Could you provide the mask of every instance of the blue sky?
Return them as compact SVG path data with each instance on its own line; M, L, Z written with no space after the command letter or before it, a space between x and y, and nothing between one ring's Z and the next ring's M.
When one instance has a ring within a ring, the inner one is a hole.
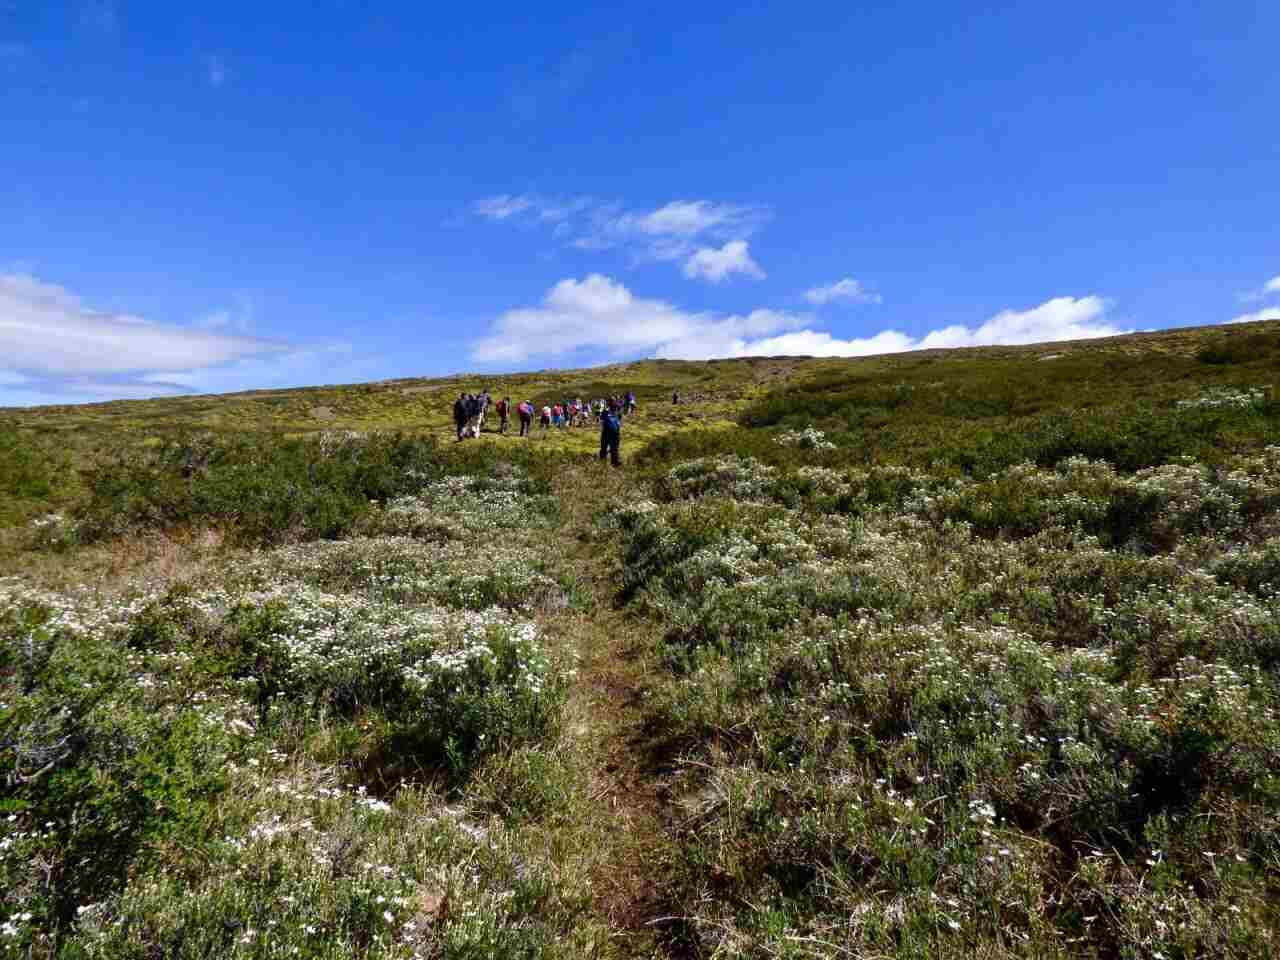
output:
M636 356L704 357L772 353L853 355L926 346L1019 342L1280 315L1280 4L1271 1L1080 3L395 4L332 0L292 3L0 0L0 404L18 405L597 363Z

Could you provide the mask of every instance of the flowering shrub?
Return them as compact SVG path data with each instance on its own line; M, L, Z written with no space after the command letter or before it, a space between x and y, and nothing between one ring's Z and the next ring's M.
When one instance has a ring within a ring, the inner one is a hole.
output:
M836 444L825 439L825 433L811 425L802 430L790 430L784 431L774 438L774 442L782 446L793 447L809 450L836 450Z
M975 481L905 470L804 468L755 471L749 502L737 493L749 466L705 460L672 469L656 489L682 498L621 508L608 519L619 532L633 605L662 623L671 678L655 706L657 726L698 761L683 773L691 824L681 838L686 935L705 955L743 953L750 938L765 956L807 942L902 956L967 954L975 943L1026 942L1042 953L1269 956L1278 926L1267 905L1274 889L1275 805L1280 799L1280 605L1275 592L1280 449L1270 448L1214 469L1184 461L1122 475L1105 462L1073 457L1050 470L1023 463Z
M399 497L388 503L386 509L371 519L370 526L379 533L407 535L425 539L462 540L500 530L547 527L554 517L556 506L553 498L533 492L527 480L516 474L492 479L470 476L455 476L425 485L415 494Z
M50 513L31 520L32 543L37 549L64 550L74 545L77 539L76 535L77 531L76 524L62 513Z
M1220 388L1208 392L1197 398L1178 401L1177 405L1178 409L1247 408L1261 405L1266 401L1267 395L1265 389L1257 388L1238 390Z
M770 489L775 472L774 468L767 466L752 458L726 457L700 459L677 465L667 475L661 490L668 500L690 499L714 493L728 495L741 500L751 500L764 498Z
M587 898L574 879L553 874L518 833L470 821L467 810L447 806L429 792L406 788L392 803L317 777L314 771L265 770L242 770L239 786L243 799L231 804L221 832L209 842L197 875L164 868L132 879L118 896L85 906L75 918L70 939L74 947L92 956L359 956L373 958L422 958L440 956L529 956L570 958L582 955L595 931L586 910Z
M493 608L471 612L424 606L408 607L293 586L236 597L214 642L226 651L229 672L252 681L257 699L263 709L279 698L341 713L376 708L394 727L445 757L446 748L460 757L519 738L543 736L555 715L559 684L542 649L536 625Z
M302 544L255 554L231 566L227 579L262 589L284 582L300 581L322 588L400 603L430 604L476 610L492 606L516 610L564 604L566 588L551 575L554 568L544 549L511 538L480 548L471 539L428 542L401 536L379 536Z
M559 573L547 539L556 506L521 470L497 465L476 476L407 477L416 494L360 511L366 535L351 540L307 542L241 557L221 569L221 586L142 589L125 595L41 591L11 578L0 585L0 944L49 955L62 947L108 955L183 952L276 954L283 938L299 950L407 957L446 942L462 952L494 950L508 927L526 925L525 946L553 956L581 906L543 875L524 867L509 839L494 849L467 823L430 827L387 801L339 786L312 789L308 813L265 799L258 775L326 742L348 743L328 780L364 780L393 796L412 780L459 786L488 758L517 751L528 758L555 733L569 671L552 661L532 611L564 605L570 581ZM400 859L395 876L357 870L352 850L381 847ZM320 455L331 459L364 456L363 437L329 437L318 440ZM424 890L438 891L452 905L447 915L417 907ZM482 871L448 873L457 856L485 865ZM299 905L280 913L282 896Z

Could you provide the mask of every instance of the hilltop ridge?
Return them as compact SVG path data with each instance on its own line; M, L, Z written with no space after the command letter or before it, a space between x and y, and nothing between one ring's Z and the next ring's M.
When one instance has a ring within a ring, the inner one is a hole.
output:
M841 371L856 376L892 375L897 368L923 360L1023 359L1046 354L1093 356L1148 354L1190 357L1214 342L1234 343L1276 330L1280 316L1273 320L1238 325L1181 328L1096 339L1020 345L929 350L851 358L757 357L690 361L653 359L626 361L579 369L547 369L506 374L462 373L441 377L401 378L365 383L256 390L225 394L202 394L27 408L0 408L0 417L31 429L53 432L150 431L176 428L284 431L399 429L447 433L454 391L487 387L493 395L551 401L573 395L593 396L632 389L647 403L669 402L671 390L680 390L697 404L672 420L672 426L730 422L743 404L771 388Z

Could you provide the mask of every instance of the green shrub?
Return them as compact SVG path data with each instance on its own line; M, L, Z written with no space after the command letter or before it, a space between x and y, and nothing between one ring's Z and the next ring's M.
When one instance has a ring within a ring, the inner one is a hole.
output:
M67 457L56 453L13 425L0 422L0 527L8 526L26 519L43 508L48 511L54 501L67 493L71 482L70 464Z
M1271 530L1280 509L1280 447L1210 467L1185 460L1126 473L1105 462L1074 457L1047 469L1025 462L969 480L925 468L838 466L705 457L673 467L653 480L654 499L620 507L602 521L620 535L626 600L663 626L669 679L652 702L653 729L691 760L680 775L690 814L680 836L674 884L682 943L696 954L784 955L798 942L896 956L968 956L1014 943L1037 955L1150 955L1270 956L1280 922L1271 906L1280 836L1272 811L1280 797L1280 611L1271 586Z
M378 503L418 491L426 484L452 475L502 473L514 458L526 461L528 492L545 492L551 464L524 451L501 451L478 445L459 451L437 445L432 438L416 438L398 434L374 434L366 436L313 436L298 438L264 435L173 439L156 447L121 451L98 467L89 480L89 499L75 513L81 538L88 541L112 537L131 529L203 524L225 525L242 543L269 544L290 540L335 539L355 529Z

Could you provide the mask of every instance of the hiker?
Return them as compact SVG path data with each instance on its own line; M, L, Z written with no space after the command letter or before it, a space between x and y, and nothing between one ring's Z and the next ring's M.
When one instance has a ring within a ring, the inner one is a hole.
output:
M459 397L455 402L453 408L453 414L455 423L457 439L460 442L463 438L463 433L467 419L466 404L466 393L461 393Z
M520 403L518 407L518 412L520 420L520 437L527 437L530 435L533 415L533 408L532 403L526 400Z
M672 405L678 405L680 401L678 391L673 391L672 398Z
M505 397L497 403L496 410L500 420L499 431L503 436L507 432L510 412L510 397Z
M611 409L601 417L601 441L599 458L602 462L609 455L613 466L621 466L620 454L621 426L622 418L620 413Z
M637 406L636 396L634 391L628 391L625 398L625 408L628 415L634 412Z
M464 429L464 438L468 436L479 437L479 428L478 424L480 412L479 399L475 394L467 394L465 401L466 425Z
M552 416L552 410L550 406L544 405L541 410L540 425L540 429L543 436L545 436L551 424Z

